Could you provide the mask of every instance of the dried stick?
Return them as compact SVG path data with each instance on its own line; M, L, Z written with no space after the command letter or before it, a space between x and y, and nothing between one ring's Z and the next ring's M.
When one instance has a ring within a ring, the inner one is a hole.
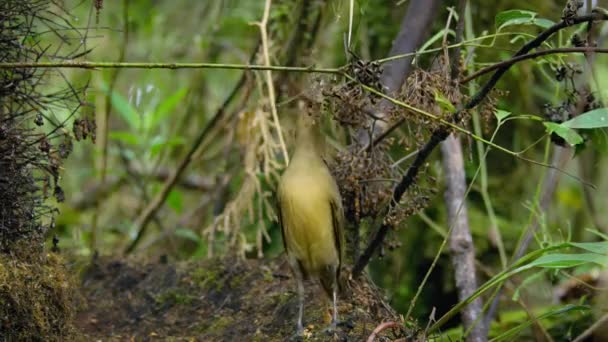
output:
M367 340L367 342L374 342L375 339L379 333L380 333L384 330L391 328L401 327L402 325L401 323L395 322L384 322L377 326L370 335Z
M286 146L281 129L281 125L278 116L276 104L274 84L271 71L269 70L265 70L265 75L271 111L275 127L276 128L280 146L282 151L285 163L287 166L289 163L289 158ZM261 22L255 23L260 27L261 34L263 57L265 66L270 66L270 61L268 49L268 39L267 26L272 0L266 0L263 17Z

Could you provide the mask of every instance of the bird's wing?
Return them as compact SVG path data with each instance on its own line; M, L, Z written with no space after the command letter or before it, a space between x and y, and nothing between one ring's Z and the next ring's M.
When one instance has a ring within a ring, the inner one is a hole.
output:
M330 205L332 218L332 222L334 238L335 246L338 253L339 263L338 269L342 266L344 254L344 249L345 245L344 238L344 214L340 197L330 199Z

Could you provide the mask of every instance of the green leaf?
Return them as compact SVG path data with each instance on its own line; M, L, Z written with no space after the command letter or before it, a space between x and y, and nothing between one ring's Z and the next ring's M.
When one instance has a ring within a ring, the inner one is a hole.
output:
M567 127L565 127L561 124L550 122L542 122L545 126L548 133L554 133L563 138L566 142L572 146L580 144L583 142L583 138L575 131Z
M512 114L513 113L504 110L498 109L497 109L495 113L494 113L499 122L501 122L506 118Z
M554 268L558 269L563 268L568 268L589 263L594 263L603 266L608 266L608 255L602 255L593 253L565 254L557 253L555 254L549 254L539 257L527 266L532 267Z
M163 138L165 137L160 136L156 136L151 140L150 151L151 156L157 156L162 150L167 147L174 147L184 145L186 141L183 137L175 137L168 139Z
M200 243L202 242L201 238L194 232L190 229L181 227L176 229L175 228L174 235L175 235L182 238L193 241L193 242Z
M569 244L573 246L590 252L599 254L608 255L608 241L604 241L600 242L592 242L582 243L570 242Z
M118 113L129 126L133 131L138 131L141 127L141 119L139 114L135 108L122 96L114 90L110 93L109 87L106 83L102 81L100 87L105 94L110 96L111 103Z
M537 18L537 13L535 12L524 10L509 10L498 13L495 18L495 27L497 28L497 32L504 28L508 26L519 25L535 25L545 29L550 27L556 24L552 21L547 19Z
M167 202L169 206L170 207L178 213L182 213L181 212L183 208L183 200L181 191L176 190L172 190L169 194L167 198Z
M608 108L598 108L582 114L561 124L562 126L570 128L582 129L586 129L601 128L608 127Z
M187 93L188 88L186 87L181 88L161 102L154 112L150 113L150 115L146 117L145 122L145 126L146 130L154 129L165 119L171 114L172 114L177 106L182 100Z
M575 305L568 305L545 313L537 317L536 320L540 320L555 316L561 315L573 311L585 311L591 309L587 306ZM497 336L490 340L490 342L502 341L506 339L510 340L514 340L514 336L524 329L531 325L536 321L532 320L526 320L526 321L515 327Z
M116 140L126 144L134 146L139 144L139 137L136 135L130 132L126 131L110 131L108 135L110 139Z
M139 114L135 108L131 106L127 100L117 92L113 91L111 95L111 101L113 106L133 131L138 131L141 127L141 119Z
M437 90L435 90L435 100L439 105L444 112L454 113L456 110L455 106L442 94Z

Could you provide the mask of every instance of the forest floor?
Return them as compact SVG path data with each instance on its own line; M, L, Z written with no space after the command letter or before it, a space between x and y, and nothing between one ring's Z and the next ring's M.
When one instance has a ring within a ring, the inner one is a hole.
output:
M208 260L196 262L167 263L165 259L157 262L146 262L129 259L96 258L87 266L82 274L82 292L84 305L77 315L76 326L87 340L114 340L243 341L284 341L294 336L297 311L297 298L294 281L284 260ZM343 323L330 334L325 329L330 321L330 305L327 297L318 285L308 286L304 312L305 334L298 340L315 341L365 341L379 323L390 321L399 321L399 317L385 304L376 288L366 280L350 286L349 295L338 301L340 319Z

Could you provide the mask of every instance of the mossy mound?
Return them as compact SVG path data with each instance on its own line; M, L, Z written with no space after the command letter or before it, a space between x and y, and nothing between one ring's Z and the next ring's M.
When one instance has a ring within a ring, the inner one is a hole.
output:
M22 258L11 255L0 254L0 336L2 341L58 341L71 340L76 337L73 325L75 314L75 307L79 298L73 282L64 266L63 261L58 255L51 253L34 258Z
M89 307L78 315L78 326L88 339L119 340L144 340L247 341L283 341L289 339L295 331L295 321L297 313L297 296L294 290L294 284L286 264L282 259L271 261L249 260L245 261L213 260L173 264L102 258L95 260L83 276L83 292ZM356 341L366 340L374 328L383 321L400 321L397 316L378 296L378 290L365 282L352 287L348 297L339 301L340 319L348 323L340 326L332 336L324 332L330 320L329 302L318 285L310 285L307 294L304 320L307 327L304 340L313 341L339 340Z

